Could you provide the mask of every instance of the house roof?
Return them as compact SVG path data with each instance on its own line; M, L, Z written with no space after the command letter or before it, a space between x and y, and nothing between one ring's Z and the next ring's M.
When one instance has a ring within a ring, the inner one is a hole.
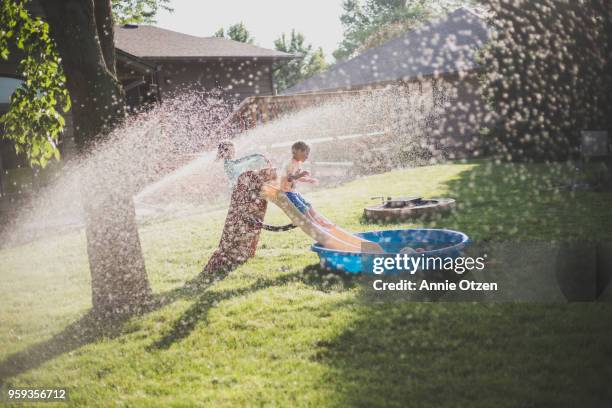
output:
M420 28L409 31L396 38L371 49L349 60L336 64L328 70L299 83L283 92L283 94L292 94L334 90L365 86L377 83L411 79L438 74L446 74L472 70L478 67L475 58L476 51L486 43L490 37L490 33L484 21L471 12L463 8L459 8L451 13Z
M296 58L294 55L264 48L223 38L211 37L199 37L185 34L149 25L124 25L115 27L115 47L139 58L152 60L167 59L194 59L231 58L285 59Z
M117 48L116 47L117 64L121 63L131 67L137 70L137 71L146 73L155 72L156 68L155 64L149 61L144 60L124 51L124 50Z

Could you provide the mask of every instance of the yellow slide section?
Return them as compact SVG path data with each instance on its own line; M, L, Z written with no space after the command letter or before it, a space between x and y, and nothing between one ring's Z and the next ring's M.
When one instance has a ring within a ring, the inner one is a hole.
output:
M326 248L343 251L351 252L384 253L383 249L376 243L362 239L336 226L330 228L326 228L316 222L313 218L306 214L302 214L291 202L279 188L270 184L265 184L261 192L263 198L273 203L283 210L295 225L301 228L304 232Z

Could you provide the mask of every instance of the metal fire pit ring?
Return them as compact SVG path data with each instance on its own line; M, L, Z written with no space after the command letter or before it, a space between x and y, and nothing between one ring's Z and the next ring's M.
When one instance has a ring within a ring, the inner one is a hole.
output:
M424 199L420 197L412 197L410 198L388 198L381 204L369 206L364 209L364 216L367 220L383 222L402 221L402 220L430 218L446 215L454 210L455 204L455 200L451 198L432 198Z

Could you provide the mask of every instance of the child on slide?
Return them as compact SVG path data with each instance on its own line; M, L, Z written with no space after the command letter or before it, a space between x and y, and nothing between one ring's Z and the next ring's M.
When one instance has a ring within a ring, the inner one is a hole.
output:
M235 160L235 145L230 141L223 141L218 145L217 160L224 159L224 170L228 179L232 189L235 187L238 177L243 173L249 170L258 170L271 167L270 161L264 156L260 154L251 154Z
M310 177L310 173L306 170L302 170L301 165L309 157L310 148L305 142L299 141L292 145L292 158L286 163L281 172L280 189L300 212L309 216L318 224L326 228L330 228L335 226L316 212L310 203L306 201L300 193L295 190L295 186L299 182L318 184L318 180L314 178Z

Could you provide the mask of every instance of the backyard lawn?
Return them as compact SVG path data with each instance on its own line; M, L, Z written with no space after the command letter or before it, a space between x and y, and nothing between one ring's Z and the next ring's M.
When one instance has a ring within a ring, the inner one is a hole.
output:
M71 406L223 407L246 406L371 406L423 407L610 406L612 402L612 303L475 303L375 302L365 296L359 279L320 271L317 256L309 250L311 239L297 230L280 233L263 232L256 257L219 281L198 290L184 284L197 276L217 245L223 225L225 209L181 218L147 223L140 230L149 278L159 304L154 310L118 324L103 326L90 317L90 285L84 233L72 233L0 251L0 378L7 386L68 387ZM612 193L572 192L557 187L572 178L572 166L535 164L495 164L485 160L427 166L360 178L340 186L308 193L309 200L327 217L343 227L355 231L423 225L464 231L475 241L586 240L612 242ZM362 218L363 208L377 195L391 195L456 198L459 206L453 215L421 224L367 224ZM267 222L280 224L287 222L282 213L270 204Z

